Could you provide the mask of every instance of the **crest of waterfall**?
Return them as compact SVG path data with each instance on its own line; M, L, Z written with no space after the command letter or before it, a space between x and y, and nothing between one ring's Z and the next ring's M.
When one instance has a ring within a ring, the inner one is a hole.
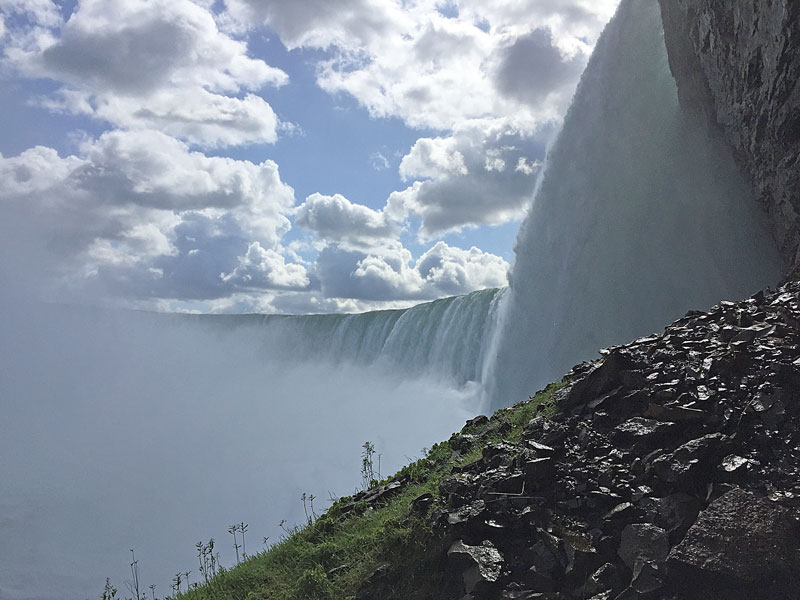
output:
M490 339L496 317L496 308L506 289L486 289L463 296L446 298L400 310L384 310L357 314L335 315L330 314L286 316L282 315L205 316L197 317L204 321L217 324L226 330L232 325L248 327L253 335L256 331L267 359L274 360L313 360L338 364L377 365L403 376L429 376L460 386L480 382L485 361L486 341Z

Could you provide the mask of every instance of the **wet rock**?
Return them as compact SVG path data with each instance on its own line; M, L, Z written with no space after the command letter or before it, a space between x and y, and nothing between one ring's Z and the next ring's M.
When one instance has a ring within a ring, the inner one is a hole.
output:
M664 529L648 523L628 524L623 530L618 554L628 568L633 569L637 561L651 562L657 564L665 562L670 549L667 535Z
M485 501L478 499L471 503L462 507L455 511L448 513L447 522L452 526L456 526L475 521L482 518L486 509Z
M762 582L771 583L776 580L789 580L796 577L800 568L800 549L798 545L800 531L795 513L738 488L734 488L713 502L702 512L681 543L674 547L669 556L670 577L683 578L698 582L702 580L714 582L720 579L736 580L747 583Z
M489 423L489 418L484 415L480 415L468 420L467 420L464 429L472 429L481 426L483 426Z
M632 590L642 595L648 595L663 588L665 584L666 571L662 563L656 563L644 560L636 561L633 569L630 587Z
M453 568L461 570L465 590L467 594L478 593L485 593L499 580L504 562L501 554L488 540L477 546L470 546L459 540L452 544L447 553L449 561Z
M656 475L665 482L674 483L685 480L699 471L710 468L716 461L723 450L724 435L717 433L712 433L690 441L682 445L672 453L659 457L652 462L651 468Z
M564 410L568 410L580 404L585 404L620 386L622 382L622 373L635 369L638 365L630 356L620 351L614 351L607 356L600 365L592 369L589 374L572 385L568 392L559 399L559 406Z
M615 427L609 435L613 442L625 445L636 445L637 447L648 448L655 447L660 441L669 436L674 429L674 425L670 423L664 423L656 420L648 419L641 417L634 417Z
M621 590L621 579L617 568L614 564L607 562L591 574L581 590L581 597L587 598L595 596L604 592L612 592Z

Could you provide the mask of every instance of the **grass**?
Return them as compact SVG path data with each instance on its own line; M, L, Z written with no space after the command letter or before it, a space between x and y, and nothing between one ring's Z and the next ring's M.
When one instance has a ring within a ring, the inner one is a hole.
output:
M405 475L410 480L400 493L379 507L357 506L350 510L345 509L353 498L342 498L316 520L290 531L285 538L264 552L249 557L239 565L216 576L208 584L178 595L181 600L338 600L353 599L359 586L382 564L391 563L393 570L403 573L403 577L383 583L382 597L409 600L438 597L437 590L442 590L446 571L438 564L442 553L427 551L442 542L431 528L429 513L417 514L412 509L412 501L427 492L437 500L439 482L450 474L454 466L467 464L479 459L485 444L502 441L518 443L525 424L538 413L550 417L556 410L553 394L563 386L564 382L550 385L529 400L496 412L489 421L489 430L470 448L462 448L462 452L455 451L450 440L434 445L425 457L406 466L386 482ZM484 428L485 424L463 428L461 434L472 434Z

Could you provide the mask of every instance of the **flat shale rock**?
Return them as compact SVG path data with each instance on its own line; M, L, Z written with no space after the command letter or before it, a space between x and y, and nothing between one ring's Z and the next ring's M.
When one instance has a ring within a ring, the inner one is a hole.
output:
M696 579L712 575L748 583L764 582L769 583L777 579L790 579L800 573L800 551L798 547L800 532L796 514L771 502L738 488L734 488L713 502L702 512L681 543L670 552L669 559L670 569L677 575Z

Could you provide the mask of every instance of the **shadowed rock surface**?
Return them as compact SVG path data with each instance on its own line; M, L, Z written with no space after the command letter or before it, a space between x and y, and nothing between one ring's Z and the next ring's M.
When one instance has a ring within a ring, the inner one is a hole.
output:
M670 67L678 85L678 93L684 109L701 115L724 136L753 184L757 196L770 215L774 238L788 268L796 271L800 263L800 85L800 3L793 0L742 1L694 0L660 0Z

